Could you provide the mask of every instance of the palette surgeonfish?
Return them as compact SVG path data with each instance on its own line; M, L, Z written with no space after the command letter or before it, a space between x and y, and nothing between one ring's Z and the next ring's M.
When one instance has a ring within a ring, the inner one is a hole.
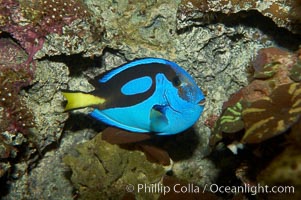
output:
M137 133L152 133L160 135L170 135L179 133L191 127L199 118L204 108L205 99L204 95L190 75L185 70L175 63L161 58L142 58L144 59L135 60L112 70L103 75L101 78L96 78L94 85L95 90L89 93L81 92L61 92L67 100L65 110L70 110L93 106L94 110L89 114L94 118L108 125Z

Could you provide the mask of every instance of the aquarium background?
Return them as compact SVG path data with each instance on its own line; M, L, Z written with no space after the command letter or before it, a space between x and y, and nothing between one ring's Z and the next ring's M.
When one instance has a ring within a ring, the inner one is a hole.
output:
M300 199L301 195L301 135L301 62L300 38L301 0L245 1L227 0L214 1L202 0L144 0L69 0L65 1L55 0L0 0L0 198L5 200L24 199L189 199ZM145 57L158 57L176 62L190 73L206 96L205 110L197 123L186 132L172 136L148 138L142 141L129 142L122 131L111 128L89 117L90 108L64 113L65 100L60 91L68 89L88 92L95 89L88 81L97 76L132 60ZM271 188L275 186L276 192L267 191L259 186Z

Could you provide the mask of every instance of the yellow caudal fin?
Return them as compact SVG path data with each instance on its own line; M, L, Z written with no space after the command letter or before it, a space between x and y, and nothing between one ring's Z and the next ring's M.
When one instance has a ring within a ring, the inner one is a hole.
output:
M94 105L102 104L106 101L104 100L106 99L89 94L78 92L62 92L63 96L67 99L67 104L65 108L65 111L75 109L86 107Z

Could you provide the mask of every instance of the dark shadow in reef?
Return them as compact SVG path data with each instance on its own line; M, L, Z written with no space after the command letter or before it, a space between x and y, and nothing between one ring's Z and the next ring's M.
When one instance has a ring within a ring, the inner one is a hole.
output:
M224 138L221 142L225 145L224 146L213 149L211 154L207 158L213 162L218 169L220 169L218 176L214 183L220 186L240 186L244 184L244 182L239 178L245 179L247 185L257 184L257 177L263 169L267 167L272 160L284 150L286 141L287 134L282 134L258 144L246 144L243 149L238 149L238 153L236 155L231 152L226 146L231 143L233 143ZM233 196L233 194L228 194L223 193L218 195L224 198L231 199ZM258 196L250 194L244 194L248 197L246 198L252 200L258 199Z
M249 11L242 11L235 13L230 14L226 14L218 12L209 12L205 14L202 18L197 18L190 21L203 22L203 25L196 25L199 26L203 26L206 24L213 24L220 23L224 24L229 27L235 27L239 25L243 25L243 26L256 28L260 30L269 37L270 40L275 41L278 46L288 49L292 51L296 51L301 43L301 34L295 34L291 32L285 28L279 27L277 25L273 20L268 17L263 16L259 11L253 10ZM238 33L231 38L233 40L238 40L244 36L240 33ZM186 27L178 31L179 34L189 31L192 27ZM205 22L204 19L208 19Z
M191 158L191 157L197 148L197 147L200 142L200 140L197 134L193 128L191 128L179 134L168 136L164 136L167 138L162 138L163 142L165 143L163 146L169 154L171 158L174 162Z
M92 67L101 67L102 65L102 57L96 56L92 57L94 58L88 57L83 57L83 55L81 54L75 54L71 55L66 55L46 56L39 60L41 61L48 60L52 62L58 62L63 63L69 68L69 72L70 72L69 76L74 77L80 76L83 72Z
M295 34L286 29L287 28L278 27L274 21L268 17L263 16L261 13L255 10L251 10L249 11L242 11L234 14L230 14L227 18L227 14L220 14L221 16L217 18L219 18L221 23L223 23L227 26L235 26L240 24L248 27L252 27L256 28L260 30L264 33L269 36L271 40L275 41L280 47L283 47L294 51L298 49L299 45L301 42L301 35Z
M1 33L1 29L0 31L0 38L3 39L9 39L13 41L15 43L20 47L22 47L22 46L18 40L13 37L12 36L10 33L3 31Z
M44 60L48 60L52 62L57 62L64 63L69 69L70 74L68 75L71 77L77 77L79 76L90 68L100 68L104 66L104 57L102 56L84 57L82 53L78 53L78 54L67 55L61 54L63 55L45 56L38 60L42 61ZM115 49L107 47L103 50L103 56L107 53L114 54L121 57L125 57L121 52L116 49ZM95 76L99 76L99 74L95 74ZM113 67L117 67L119 66L115 66Z
M65 122L63 130L61 135L60 138L57 138L57 141L50 144L41 151L38 150L39 156L42 157L46 154L44 153L54 150L58 149L61 143L62 138L67 134L68 134L67 130L69 130L73 132L82 130L87 129L91 129L98 133L105 129L107 127L106 125L94 119L88 115L83 113L70 113L69 117L68 118Z
M106 129L106 125L89 116L89 114L81 113L72 113L72 110L69 115L69 117L65 123L64 131L69 130L73 132L85 129L92 129L96 132L101 132L105 127Z
M7 173L9 172L6 172L1 178L0 176L0 199L2 199L1 197L5 197L9 192L9 184L7 183L8 181Z
M193 128L190 129L184 132L178 134L172 135L161 136L150 133L148 134L152 134L150 139L147 140L134 143L122 144L118 145L122 148L131 150L131 149L135 150L137 146L151 146L154 150L156 149L160 149L168 153L169 157L174 161L178 161L188 159L192 156L198 145L199 141L199 139Z

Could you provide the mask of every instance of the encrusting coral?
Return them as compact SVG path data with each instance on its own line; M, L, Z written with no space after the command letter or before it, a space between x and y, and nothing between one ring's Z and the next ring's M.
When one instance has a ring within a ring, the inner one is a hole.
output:
M248 104L242 112L242 118L244 122L246 131L241 141L248 143L255 143L260 142L275 136L282 133L290 128L293 124L297 122L301 115L301 84L297 83L292 83L279 86L272 92L270 96L254 102Z
M85 143L76 146L77 153L73 154L71 153L63 158L64 162L72 169L72 175L71 180L78 191L80 199L104 199L111 198L120 199L126 194L125 187L130 183L135 187L139 184L146 184L159 183L166 171L161 164L150 163L142 152L138 151L131 151L121 148L117 145L113 145L101 139L103 134L99 134L91 140ZM151 193L137 192L136 188L134 194L141 197L150 195ZM160 194L152 194L157 196Z
M45 41L45 36L51 33L62 33L62 27L70 24L77 19L83 19L89 16L88 10L81 0L71 0L65 1L55 0L36 0L32 1L24 0L19 1L13 0L0 0L0 27L1 31L9 33L15 39L16 39L29 55L28 62L32 61L32 59L36 52L42 48Z
M295 123L301 114L300 96L300 83L293 81L295 80L299 81L299 63L300 61L299 54L294 54L275 48L267 48L259 51L258 55L253 65L253 79L251 83L232 96L224 105L224 111L217 122L215 132L218 136L221 132L228 133L234 133L245 129L245 133L241 140L244 143L260 143L285 131Z
M259 184L272 186L279 185L289 185L295 188L294 193L289 197L292 199L299 199L301 195L300 191L301 185L300 180L295 178L300 176L300 162L301 156L300 142L301 94L300 71L300 64L301 58L300 50L295 53L291 53L287 51L276 48L267 48L259 51L257 57L253 63L251 83L243 88L231 97L224 105L224 110L220 117L216 122L212 137L212 144L216 144L219 140L225 142L228 148L237 154L237 149L233 151L233 147L239 148L239 143L244 144L245 148L241 151L249 152L249 156L240 158L241 164L236 170L236 176L244 183ZM255 166L251 164L255 162L259 164ZM268 197L275 198L272 195ZM252 178L249 174L253 174Z

